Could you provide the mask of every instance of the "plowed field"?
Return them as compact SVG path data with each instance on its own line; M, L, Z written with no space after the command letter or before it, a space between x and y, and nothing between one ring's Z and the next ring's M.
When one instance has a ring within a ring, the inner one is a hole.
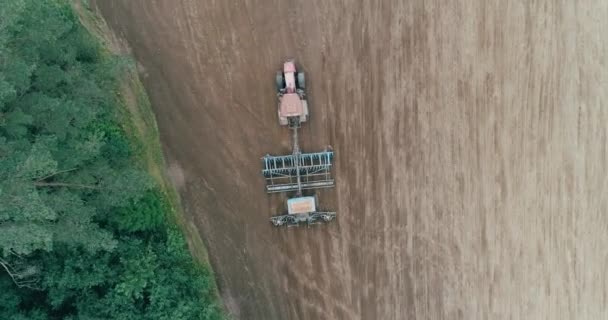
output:
M155 0L99 0L95 3L112 28L129 43L152 101L170 173L175 178L187 215L198 227L206 243L225 304L235 319L608 319L608 34L608 1L419 1ZM284 209L284 198L264 194L260 157L267 153L280 154L290 152L290 132L277 124L274 74L285 57L294 57L306 73L311 117L301 131L303 151L317 151L329 144L334 147L336 188L318 193L321 207L338 211L337 222L321 227L273 229L267 218Z

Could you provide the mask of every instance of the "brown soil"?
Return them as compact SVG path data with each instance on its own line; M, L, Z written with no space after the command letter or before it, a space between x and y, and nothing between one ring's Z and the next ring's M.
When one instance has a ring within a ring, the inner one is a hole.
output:
M608 75L608 1L597 0L578 6L572 1L391 1L183 0L179 1L105 0L96 3L112 28L128 41L137 59L158 120L164 152L176 174L187 215L196 223L206 242L224 302L237 319L608 319L608 180L607 171ZM336 152L336 189L320 193L321 206L338 211L337 223L315 228L272 229L268 217L283 210L284 198L264 194L260 158L263 154L290 152L289 132L277 124L273 76L285 57L294 57L307 73L311 118L302 131L304 151L317 151L330 143Z

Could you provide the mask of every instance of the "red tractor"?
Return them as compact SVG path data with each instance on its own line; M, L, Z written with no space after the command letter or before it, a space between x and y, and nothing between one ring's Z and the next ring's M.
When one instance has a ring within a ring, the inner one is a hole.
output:
M276 77L277 95L279 100L278 111L279 121L280 125L288 125L291 127L298 127L300 123L306 122L308 117L308 107L305 94L305 73L297 71L294 60L287 60L283 65L283 71L278 71Z

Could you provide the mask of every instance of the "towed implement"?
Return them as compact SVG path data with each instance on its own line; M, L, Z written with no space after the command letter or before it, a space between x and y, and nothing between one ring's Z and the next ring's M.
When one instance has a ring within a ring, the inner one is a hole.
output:
M292 193L293 195L287 202L287 213L271 217L270 221L275 226L297 226L301 224L307 225L330 222L335 219L337 213L317 209L318 203L316 195L303 196L304 192L310 193L315 189L334 187L334 180L331 175L331 169L334 153L330 146L321 152L307 153L301 152L298 141L298 130L302 124L308 120L308 106L305 91L305 76L303 72L297 72L294 60L288 60L283 65L283 70L276 73L276 79L278 103L278 116L280 125L287 126L292 130L293 142L293 152L288 155L267 155L262 158L263 166L262 172L266 181L266 192L271 193Z

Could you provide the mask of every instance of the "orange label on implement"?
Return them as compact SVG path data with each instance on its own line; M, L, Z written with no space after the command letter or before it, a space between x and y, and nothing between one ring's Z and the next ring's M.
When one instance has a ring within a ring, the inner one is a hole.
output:
M288 204L289 214L296 214L313 212L316 210L315 205L314 197L304 197L302 198L288 199Z

